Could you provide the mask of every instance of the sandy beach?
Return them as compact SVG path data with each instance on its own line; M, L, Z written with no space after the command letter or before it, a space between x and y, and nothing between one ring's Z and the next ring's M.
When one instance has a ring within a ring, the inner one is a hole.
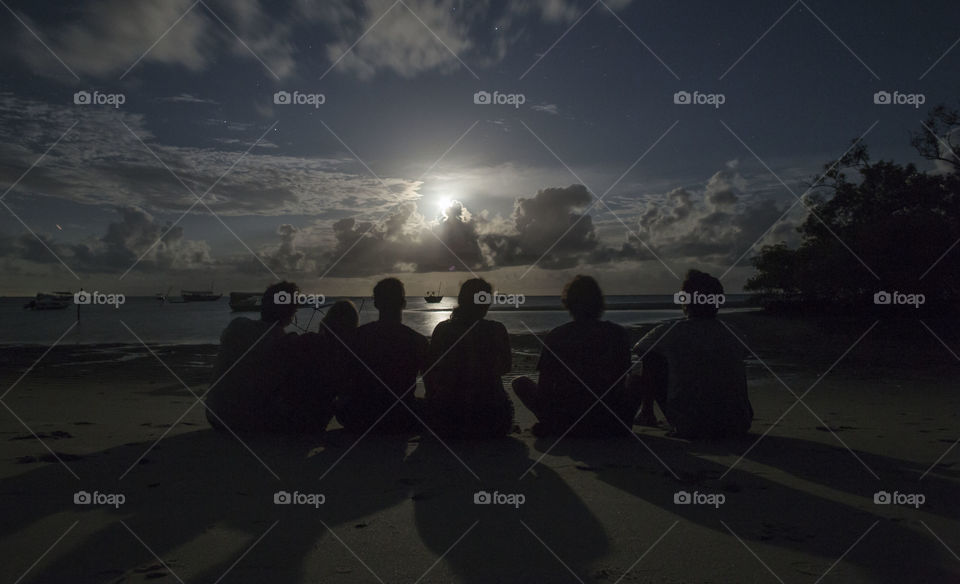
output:
M428 434L407 441L347 434L333 426L323 438L238 438L210 430L197 399L207 387L215 346L123 346L7 348L0 351L6 412L0 432L3 581L12 582L628 582L960 582L958 474L958 379L957 340L947 324L915 321L817 321L743 313L723 317L756 355L748 362L749 390L756 414L750 437L732 442L697 442L668 438L664 429L633 427L636 437L613 440L536 439L529 431L534 417L517 402L517 429L506 441L442 443ZM514 376L532 372L540 348L536 337L513 335ZM479 491L491 494L493 504L474 504ZM875 504L875 492L889 492L891 504ZM637 339L648 326L631 330Z

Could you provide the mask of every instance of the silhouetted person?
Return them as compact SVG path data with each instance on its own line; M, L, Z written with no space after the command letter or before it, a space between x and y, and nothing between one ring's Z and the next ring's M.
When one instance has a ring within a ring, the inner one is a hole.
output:
M426 395L430 427L442 437L461 438L484 438L505 436L511 431L513 424L513 405L503 386L501 376L510 370L512 359L507 331L501 323L484 319L489 309L492 292L491 285L481 279L470 279L463 284L458 295L458 306L454 309L450 318L438 324L434 329L429 348L428 371L425 377Z
M417 419L421 407L414 396L418 373L422 371L426 358L428 342L424 336L402 324L402 313L406 305L405 290L401 281L394 277L379 281L374 288L374 303L379 312L379 320L359 327L356 332L350 357L342 363L331 363L336 367L347 365L353 380L342 389L337 409L337 420L349 431L363 433L372 427L372 433L411 433L419 431L421 427ZM417 412L417 416L412 414L408 407ZM403 404L396 402L402 398Z
M624 327L601 319L605 306L602 290L592 277L579 275L564 286L561 298L573 321L555 328L545 337L537 368L540 374L538 383L525 376L514 379L513 388L518 397L539 419L532 432L537 436L554 435L589 436L605 436L627 433L640 404L640 392L627 393L626 379L631 363L629 334Z
M695 270L689 270L681 287L690 302L682 306L687 319L672 325L662 324L653 329L636 344L633 351L643 358L639 368L630 376L630 386L640 391L643 397L641 409L636 421L640 425L657 425L653 405L657 403L677 436L692 438L705 438L729 436L747 433L754 413L748 397L744 358L746 354L744 347L716 317L718 310L717 295L723 294L723 286L714 276Z
M222 333L213 377L214 385L206 397L208 422L216 429L229 429L235 432L322 432L333 415L332 389L322 387L314 373L316 369L306 366L305 358L313 344L307 337L285 332L284 328L292 322L298 307L296 303L297 285L290 282L280 282L267 288L262 298L260 321L242 317L234 319Z

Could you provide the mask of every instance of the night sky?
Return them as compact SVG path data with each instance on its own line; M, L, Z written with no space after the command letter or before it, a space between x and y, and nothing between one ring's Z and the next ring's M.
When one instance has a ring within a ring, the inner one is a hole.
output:
M911 150L910 135L936 104L957 105L960 94L960 6L957 2L765 1L756 2L420 1L96 0L72 3L5 0L0 13L4 57L0 70L0 235L1 295L29 295L54 289L95 289L145 295L173 289L257 290L280 278L328 295L369 294L373 281L397 274L415 295L442 282L448 291L474 273L506 292L553 295L575 273L595 274L608 294L669 293L691 266L722 276L728 292L738 292L752 270L746 260L765 243L796 242L806 184L861 137L874 157L937 169Z

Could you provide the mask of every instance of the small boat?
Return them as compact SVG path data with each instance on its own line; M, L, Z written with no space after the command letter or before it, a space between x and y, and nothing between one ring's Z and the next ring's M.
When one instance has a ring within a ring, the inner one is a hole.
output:
M232 311L239 312L259 312L261 308L263 292L231 292L229 298L229 304Z
M222 298L223 294L217 294L209 290L199 291L195 291L181 290L181 297L183 302L215 301Z
M68 307L73 303L74 297L73 293L68 291L55 291L51 293L38 293L34 299L24 305L24 309L41 310L55 310L64 309Z
M439 303L443 300L443 296L440 294L442 287L442 282L441 282L436 293L432 291L427 291L423 298L428 303Z
M172 287L167 289L166 293L155 293L155 299L161 303L167 303Z

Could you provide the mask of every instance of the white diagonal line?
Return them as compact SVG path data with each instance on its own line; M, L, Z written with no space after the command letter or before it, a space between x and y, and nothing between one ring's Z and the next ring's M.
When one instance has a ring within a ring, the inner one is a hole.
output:
M160 43L173 28L196 7L200 0L196 0L191 6L180 15L150 46L150 47L133 62L119 78L119 80L123 80L126 75L149 53L154 49L156 45Z
M279 81L280 77L270 68L256 52L252 50L244 40L232 30L208 4L202 0L199 1L221 25L229 31L254 58L258 61Z
M0 400L0 403L31 433L58 462L62 465L78 480L81 478L42 440L41 440L34 430L28 425L7 405L5 401Z
M354 241L321 275L319 279L323 279L328 274L380 223L394 210L390 208L375 221L372 221L367 230L358 237ZM358 156L353 151L325 122L321 121L324 126L351 154L388 192L390 188L377 174L373 172L365 162ZM480 278L464 260L449 247L432 229L426 230L445 247L458 262L475 277ZM478 123L474 122L456 141L454 145L461 141ZM416 180L421 180L436 164L436 162ZM443 158L453 149L452 145L439 158Z
M625 571L623 575L614 582L614 584L619 584L628 573L632 571L637 564L657 545L669 532L673 530L675 526L679 523L679 520L675 520L673 524L652 544L648 547L638 559Z
M169 573L175 577L180 584L184 584L184 582L169 566L159 555L155 553L147 543L135 532L129 527L125 521L121 519L120 522L137 541L154 556L154 557Z
M189 214L197 204L199 204L208 193L219 184L222 179L234 169L236 165L248 155L278 123L276 120L239 158L235 160L231 166L216 179L212 185L197 198L178 219L169 226L154 243L143 252L137 259L117 280L121 280L157 245L166 237L168 233L174 229L179 222Z
M0 400L4 399L10 391L11 391L22 381L51 350L59 344L62 340L79 322L75 320L58 339L43 352L27 369L21 376L0 395Z
M439 556L436 560L413 584L418 584L438 563L444 559L454 547L470 533L479 522L479 520L475 520L473 524L452 544Z
M923 279L931 270L936 266L960 243L960 239L958 239L939 257L937 259L918 279L919 280Z
M389 385L385 382L370 368L368 364L359 357L349 345L345 342L322 320L321 323L347 350L370 374L397 399L374 423L370 425L362 435L322 474L318 480L322 479L334 469L339 463L397 404L402 405L421 425L432 433L438 440L477 480L481 479L466 462L462 460L450 446L429 426L425 423L419 415L415 412L403 401L403 397L416 387L416 382L399 396L398 396ZM466 331L423 372L423 378L454 348L458 345L463 338L477 325L475 321Z
M769 565L760 558L723 520L719 522L736 538L738 542L754 556L761 565L782 584L785 584L778 574L771 569Z
M832 371L832 369L880 322L877 320L863 333L858 338L825 372L820 375L778 419L765 431L754 442L720 477L721 481L738 464L742 461L753 448L766 437L768 433L797 406L808 393L818 385L821 380Z
M432 164L423 172L417 180L419 181L435 168L463 139L479 122L481 120L476 120L468 129L461 134L453 144Z
M119 121L158 162L192 195L199 200L199 203L233 235L241 245L251 253L276 280L281 280L264 262L261 257L252 250L209 206L159 157L154 150L149 147L129 126L120 119Z
M798 396L790 386L778 375L773 370L764 360L733 331L733 329L722 320L719 321L751 354L775 379L789 391L794 398L806 408L826 430L852 454L876 479L880 480L878 474L850 447L846 443L802 398Z
M922 474L918 480L923 480L940 462L944 458L960 443L960 439L958 439Z
M796 198L800 199L805 208L815 217L834 238L854 256L875 279L880 280L880 278L865 262L858 254L851 249L843 239L839 237L829 225L817 214L815 210L807 205L751 148L721 119L720 122L750 153L786 190ZM876 120L867 131L868 133L880 120Z
M960 562L960 556L951 548L922 520L919 521L951 554L955 558Z
M323 520L318 518L317 519L338 542L366 568L368 572L376 578L381 584L385 584L382 579L364 560L331 529Z
M549 553L574 576L581 584L585 584L582 578L578 575L535 533L523 520L519 520L521 524L525 527Z
M234 562L213 584L217 584L232 571L235 566L271 531L272 531L279 522L279 520L275 520L271 526L239 556Z
M23 20L2 0L0 2L14 17L34 38L40 42L43 46L62 66L68 70L69 73L79 81L80 79L78 75L50 48Z
M834 32L810 7L804 0L798 0L816 19L841 44L853 56L854 56L861 65L868 70L875 79L880 80L879 76Z
M47 155L54 148L62 141L62 139L80 122L77 120L46 149L41 156L36 159L4 192L0 197L0 201L19 184L25 176L33 170Z
M0 201L0 205L7 209L28 232L35 237L40 244L56 259L63 265L65 269L79 281L80 277L48 246L46 242L23 221L1 198Z
M593 4L582 13L564 32L547 50L538 57L535 61L519 78L519 80L523 80L526 76L546 55L550 53L557 44L575 27L579 24L582 19L600 3L600 0L596 0Z
M599 197L590 189L586 185L581 178L526 124L521 120L520 122L551 155L581 184L588 190L595 200L567 230L521 275L520 279L526 276L547 253L552 250L581 219L597 204L601 204L620 222L622 226L642 244L652 256L663 265L676 279L680 279L678 275L650 248L643 239L624 223L620 217L602 200L622 179L628 173L679 123L678 119L665 131L618 180Z
M725 76L751 52L772 29L776 27L782 19L786 17L795 6L801 2L797 0L789 6L773 24L768 27L764 33L754 41L746 51L717 79L719 80L723 80Z
M933 329L926 324L926 322L920 319L921 324L946 348L954 358L960 361L960 357L950 347Z
M242 353L240 357L231 364L221 376L210 385L207 389L174 423L170 425L154 443L117 479L121 480L158 444L182 419L186 417L193 408L201 402L203 398L241 361L242 361L249 352L260 343L260 342L266 335L272 331L276 323L274 323L249 347ZM140 341L152 354L154 352L142 341ZM127 328L135 337L139 338L128 326ZM203 406L209 411L215 415L217 415L205 405ZM276 478L277 475L267 467ZM166 364L161 360L160 362L166 367ZM187 387L188 391L192 392L189 387ZM126 328L127 325L121 321ZM229 430L229 428L225 425L223 426ZM223 420L217 419L222 423Z
M477 75L446 43L435 33L433 29L426 24L403 0L399 0L400 3L439 41L447 51L451 53L461 65L468 70L473 77L478 80L480 79Z
M960 43L960 36L928 69L919 77L918 81L923 80L938 63Z
M870 131L876 126L877 122L874 122L868 129L857 138L845 152L830 165L825 172L820 175L803 194L796 198L795 202L745 251L719 278L721 281L742 259L748 253L778 224L793 210L797 204L802 202L803 197L813 190L854 147L861 142Z
M814 584L819 584L820 581L829 574L829 573L862 539L874 529L879 522L879 520L875 520L875 521L844 553L828 568L826 572L817 579Z
M605 7L620 23L635 39L643 45L643 46L675 79L680 80L679 76L661 59L659 55L652 50L622 19L619 15L608 6L603 0L599 0L599 3Z
M15 580L13 584L19 584L27 575L55 546L59 544L62 539L80 522L77 520L68 527L66 531L58 537L56 541L52 544L34 561L20 577Z
M382 13L366 31L357 38L355 42L342 53L328 68L318 79L318 82L323 80L337 64L351 52L360 41L376 27L379 23L396 5L400 3L400 0L396 0L393 4Z
M542 346L550 352L597 400L576 420L571 424L551 446L544 451L541 455L517 480L521 480L547 456L579 422L589 414L596 405L601 404L635 437L674 478L680 480L678 475L638 436L633 432L631 427L627 426L602 400L607 394L619 384L621 380L632 372L629 368L605 391L598 397L587 384L582 381L569 367L552 352L526 324L521 321L530 333L540 342ZM671 330L679 321L674 321L663 335L657 338L651 346L640 357L641 361Z

